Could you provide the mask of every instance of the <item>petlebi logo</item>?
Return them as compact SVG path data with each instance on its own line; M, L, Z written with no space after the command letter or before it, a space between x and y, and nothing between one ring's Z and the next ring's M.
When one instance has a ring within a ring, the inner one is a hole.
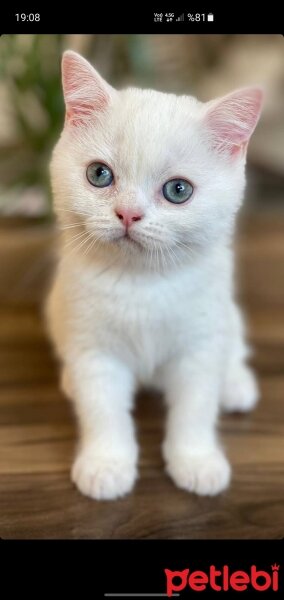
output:
M187 568L181 571L173 571L169 569L164 570L166 577L166 592L168 597L171 597L178 592L181 592L187 589L197 592L201 592L210 589L216 591L236 591L241 592L250 589L256 591L263 592L268 590L277 592L279 588L279 565L275 563L267 570L258 569L255 564L246 570L232 570L227 564L218 569L215 565L211 565L207 571L199 570L194 570Z

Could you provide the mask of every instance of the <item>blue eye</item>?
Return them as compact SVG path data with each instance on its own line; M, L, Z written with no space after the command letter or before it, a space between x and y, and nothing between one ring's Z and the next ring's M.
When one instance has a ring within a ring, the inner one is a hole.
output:
M102 188L108 186L112 183L114 178L113 174L111 170L108 166L103 163L95 162L90 164L87 168L86 174L87 178L91 185Z
M181 179L173 179L166 182L163 187L163 194L166 199L170 202L177 204L181 204L187 201L191 196L193 192L193 187L187 180Z

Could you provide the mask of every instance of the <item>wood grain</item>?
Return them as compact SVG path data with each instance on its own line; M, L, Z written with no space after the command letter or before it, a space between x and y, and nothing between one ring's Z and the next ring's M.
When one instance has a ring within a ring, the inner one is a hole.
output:
M252 414L246 416L230 415L220 419L221 436L233 466L233 480L230 490L216 498L201 498L177 490L164 473L160 450L163 431L164 414L162 398L149 392L139 395L135 414L141 451L139 480L132 495L115 503L91 501L80 495L70 482L69 471L75 446L76 426L70 406L58 389L58 368L45 334L41 314L41 300L45 293L53 261L56 236L52 227L40 224L0 223L0 537L7 538L212 538L275 538L284 536L284 228L284 217L252 217L243 225L239 248L239 266L242 302L245 306L252 344L255 348L253 362L259 375L262 395L261 403Z

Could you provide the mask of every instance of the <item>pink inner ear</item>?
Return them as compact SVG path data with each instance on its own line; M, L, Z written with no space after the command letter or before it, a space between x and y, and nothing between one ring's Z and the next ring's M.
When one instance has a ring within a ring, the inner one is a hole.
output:
M106 83L89 63L79 55L71 51L64 52L62 63L62 76L64 95L66 106L66 120L74 125L81 124L88 119L95 116L96 113L104 110L110 100L112 88Z
M234 154L240 150L245 148L254 130L260 115L263 95L261 90L257 88L250 88L239 90L215 102L206 115L206 122L213 135L213 146L220 151L227 150L230 154Z

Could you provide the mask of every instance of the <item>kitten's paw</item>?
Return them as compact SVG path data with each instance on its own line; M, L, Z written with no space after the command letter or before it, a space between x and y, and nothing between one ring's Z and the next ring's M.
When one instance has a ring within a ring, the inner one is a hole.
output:
M235 412L233 411L246 412L252 410L259 400L259 392L257 383L254 375L250 368L245 365L240 365L230 372L224 388L221 405L224 410L228 412Z
M192 455L188 453L185 455L175 456L167 463L166 470L177 486L190 492L194 492L199 495L205 495L214 496L226 489L230 483L231 470L230 466L226 458L222 452L218 450L214 450L213 452L205 455Z
M113 500L123 496L132 490L137 476L137 471L136 464L130 460L114 457L99 457L93 453L83 452L78 455L73 465L71 473L71 478L82 494L97 500Z

